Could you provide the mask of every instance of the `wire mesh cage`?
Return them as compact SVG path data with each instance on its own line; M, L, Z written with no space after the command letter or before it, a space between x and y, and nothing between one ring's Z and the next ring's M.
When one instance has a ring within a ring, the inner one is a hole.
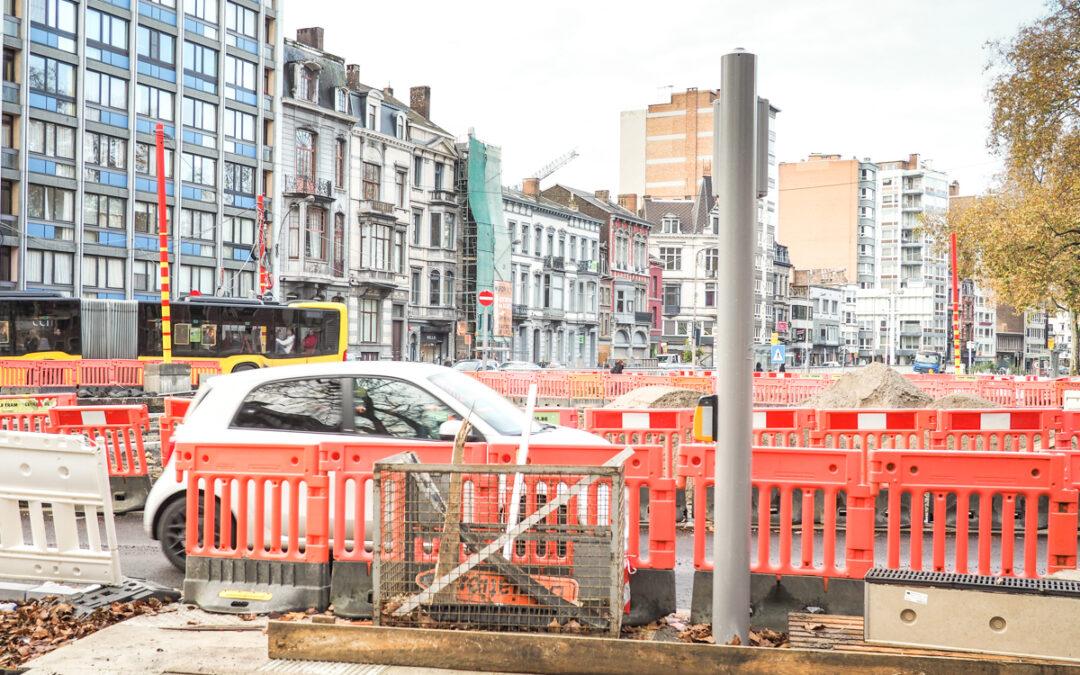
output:
M374 536L374 623L380 625L516 631L551 631L618 636L623 609L625 525L623 474L618 467L510 466L486 465L437 465L377 463L374 474L374 497L379 509Z

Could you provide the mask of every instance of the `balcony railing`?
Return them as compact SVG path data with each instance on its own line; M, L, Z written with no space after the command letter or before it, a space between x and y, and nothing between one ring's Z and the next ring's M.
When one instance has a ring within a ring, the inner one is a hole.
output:
M565 317L565 312L563 309L555 308L543 308L543 315L544 319L551 320L561 320Z
M652 324L653 316L651 312L644 312L638 311L634 313L634 322L638 324L645 324L650 325Z
M454 191L442 189L434 189L430 191L430 201L435 202L443 202L455 204L457 203L457 195Z
M583 260L577 262L577 271L580 273L599 273L599 265L597 261L593 260Z
M663 314L666 316L670 316L679 315L681 307L677 304L665 304L663 307Z
M563 257L557 256L546 256L544 259L544 268L548 270L563 271L565 267L565 261Z
M332 188L330 180L312 178L308 176L304 176L286 175L285 188L285 193L295 195L310 195L318 197L332 198Z
M394 217L394 206L392 203L375 200L360 200L359 205L360 213L372 213Z
M528 305L520 304L512 304L512 318L517 319L526 319L528 315L528 311L529 309Z

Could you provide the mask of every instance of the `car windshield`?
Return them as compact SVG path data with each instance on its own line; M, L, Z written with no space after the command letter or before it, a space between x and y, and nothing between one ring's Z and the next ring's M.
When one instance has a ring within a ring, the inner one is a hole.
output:
M916 357L916 362L920 363L937 364L940 360L940 355L933 353L919 353Z
M492 389L471 377L452 370L445 370L430 376L431 382L460 402L494 429L501 435L510 436L520 436L526 423L525 413ZM534 424L532 428L534 432L540 430L543 425Z

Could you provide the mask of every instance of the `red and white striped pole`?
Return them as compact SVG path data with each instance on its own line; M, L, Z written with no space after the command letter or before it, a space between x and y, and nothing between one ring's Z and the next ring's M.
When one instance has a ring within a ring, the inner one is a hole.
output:
M172 362L172 356L170 289L170 282L168 252L168 223L166 215L165 155L164 140L164 127L162 123L157 123L155 131L158 209L159 245L159 261L162 328L161 326L163 361L167 364Z
M959 314L959 278L957 260L957 241L956 232L950 234L950 247L952 282L952 312L953 334L953 351L955 371L958 375L961 371L961 355Z

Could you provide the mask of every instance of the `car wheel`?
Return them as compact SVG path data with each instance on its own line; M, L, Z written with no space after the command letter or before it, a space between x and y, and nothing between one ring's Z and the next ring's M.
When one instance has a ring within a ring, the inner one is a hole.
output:
M185 571L186 555L186 499L182 493L180 496L167 503L163 509L158 521L156 533L164 555L169 562L180 571Z
M164 506L158 519L156 534L166 559L176 568L181 571L186 571L186 499L185 494L181 493ZM231 545L235 546L236 540L236 518L231 516L232 520L232 540ZM199 507L200 524L204 511L204 503L200 492ZM220 505L215 503L215 521L220 520ZM220 545L220 538L215 531L215 545Z
M234 367L231 371L231 373L235 373L253 370L260 368L256 365L251 363L240 363Z

